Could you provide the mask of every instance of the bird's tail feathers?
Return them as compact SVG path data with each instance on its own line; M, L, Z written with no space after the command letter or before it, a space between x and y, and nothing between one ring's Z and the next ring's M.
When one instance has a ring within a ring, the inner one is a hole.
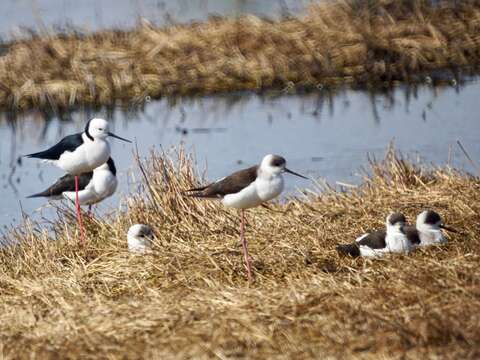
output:
M207 198L211 198L212 196L203 192L211 185L205 185L207 186L203 186L194 188L192 188L182 191L183 195L190 197Z
M337 252L341 255L356 257L360 256L360 250L358 245L356 244L338 244L336 248Z
M22 156L22 157L31 158L36 158L41 157L42 152L36 152L38 153L34 153L23 155Z

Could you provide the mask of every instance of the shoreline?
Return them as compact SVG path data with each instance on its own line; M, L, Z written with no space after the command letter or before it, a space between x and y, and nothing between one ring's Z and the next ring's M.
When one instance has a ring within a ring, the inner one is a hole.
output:
M159 28L146 25L131 31L105 31L82 35L68 34L34 38L11 43L0 58L0 106L3 110L20 112L35 108L39 110L58 112L77 106L107 106L119 103L136 104L144 102L147 97L153 99L172 96L201 95L240 91L297 91L327 89L346 85L354 87L390 87L400 83L424 83L426 74L431 74L441 82L460 81L462 71L472 74L478 73L480 45L478 38L480 18L480 4L476 2L461 2L453 7L445 5L431 6L419 0L407 4L401 1L377 2L368 7L352 3L332 3L312 6L301 16L272 21L248 15L237 19L213 18L205 22Z
M77 240L74 213L68 213L53 224L54 241L45 230L28 225L14 234L22 239L23 245L0 249L0 270L3 353L7 358L37 354L43 358L164 357L206 358L218 353L230 357L251 357L266 358L276 355L292 358L302 354L308 358L317 358L319 353L334 358L356 358L360 353L366 358L409 356L415 358L425 355L452 358L476 358L480 333L478 326L478 296L480 228L480 179L448 168L425 169L404 160L390 148L383 161L371 162L369 175L361 186L346 192L327 191L321 194L308 194L305 200L293 199L285 204L270 204L271 209L258 208L247 211L247 234L256 276L255 284L246 286L239 245L236 212L211 201L201 201L181 196L180 191L200 181L193 158L180 149L170 154L154 153L139 164L146 173L143 190L127 199L127 210L105 219L85 219L87 246L82 248ZM392 210L404 212L411 223L425 207L438 211L446 223L461 232L447 235L449 243L379 260L344 258L335 253L335 244L353 241L359 233L383 226L385 214ZM126 249L126 230L133 223L151 224L156 237L152 255L132 256Z

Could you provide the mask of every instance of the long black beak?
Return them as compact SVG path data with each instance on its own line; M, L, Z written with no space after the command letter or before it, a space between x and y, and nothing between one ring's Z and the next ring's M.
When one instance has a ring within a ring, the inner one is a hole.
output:
M123 141L131 143L131 141L129 140L116 135L110 132L109 131L108 136L110 136L116 138Z
M308 178L304 176L290 170L286 168L284 168L284 171L293 175L295 175L302 178L307 179L308 179Z
M446 230L450 232L457 233L458 233L458 231L454 229L443 224L439 224L441 225L439 227Z

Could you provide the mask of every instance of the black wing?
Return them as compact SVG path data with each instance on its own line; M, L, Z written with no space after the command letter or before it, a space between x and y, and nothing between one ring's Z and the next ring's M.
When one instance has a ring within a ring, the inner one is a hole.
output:
M214 183L201 187L185 190L188 192L194 192L187 195L194 197L215 198L222 197L226 195L239 192L256 180L257 174L258 166L252 166L252 167L238 171Z
M75 184L74 175L66 174L57 180L54 184L44 191L39 193L28 196L27 198L42 197L47 197L60 196L63 192L70 191L75 191ZM90 173L85 173L78 176L79 186L79 191L84 190L92 178L94 172L88 172Z
M410 242L412 244L420 244L421 242L418 231L415 226L411 225L406 225L408 226L404 226L403 229L405 233L407 238Z
M370 233L359 241L355 243L360 246L360 245L367 246L372 249L382 249L386 247L386 243L385 241L386 235L386 231L384 230L377 230L379 231L374 231Z
M109 168L110 172L112 172L113 175L116 176L116 172L117 172L113 159L110 157L107 162L107 164Z
M82 134L80 133L67 136L58 143L50 148L44 151L39 152L26 155L24 156L31 158L37 158L49 160L58 160L62 154L66 151L72 152L79 146L83 144Z

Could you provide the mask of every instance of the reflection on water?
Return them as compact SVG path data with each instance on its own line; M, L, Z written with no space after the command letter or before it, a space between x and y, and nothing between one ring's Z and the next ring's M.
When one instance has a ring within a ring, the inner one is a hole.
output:
M472 81L461 89L450 87L435 89L426 87L408 91L400 89L381 95L347 89L336 94L323 93L269 97L250 94L238 94L190 99L156 101L145 104L142 108L125 112L118 109L77 111L60 117L36 113L11 121L11 116L3 114L0 120L0 167L2 171L0 194L3 200L0 215L0 225L18 221L20 214L20 204L26 213L30 214L45 203L43 199L24 199L27 195L43 190L62 174L61 170L32 159L17 160L19 156L46 148L52 145L65 135L83 130L86 120L95 116L111 118L114 133L136 140L140 155L147 155L152 146L165 149L183 143L187 149L195 152L201 169L208 168L208 177L213 180L239 168L256 164L267 152L285 155L291 169L311 176L325 178L331 185L336 182L357 183L360 179L354 174L366 161L368 153L381 157L390 141L394 140L396 148L403 152L437 164L449 162L456 167L474 171L456 143L459 139L474 159L480 159L479 127L476 109L480 85ZM119 169L120 195L134 186L130 173L135 174L131 145L111 140L113 156ZM295 187L307 187L313 184L288 176L287 182L290 193ZM102 204L101 208L118 207L119 194ZM41 213L48 218L53 215L47 211Z
M124 29L136 26L141 19L155 25L162 26L172 23L183 23L191 21L202 21L212 15L233 16L245 14L253 14L259 16L277 18L283 15L298 12L310 4L320 0L176 0L36 0L1 0L0 5L0 11L2 18L0 25L0 35L4 38L9 38L12 33L18 33L22 28L38 30L48 29L61 31L72 27L78 29L91 31L116 28Z

